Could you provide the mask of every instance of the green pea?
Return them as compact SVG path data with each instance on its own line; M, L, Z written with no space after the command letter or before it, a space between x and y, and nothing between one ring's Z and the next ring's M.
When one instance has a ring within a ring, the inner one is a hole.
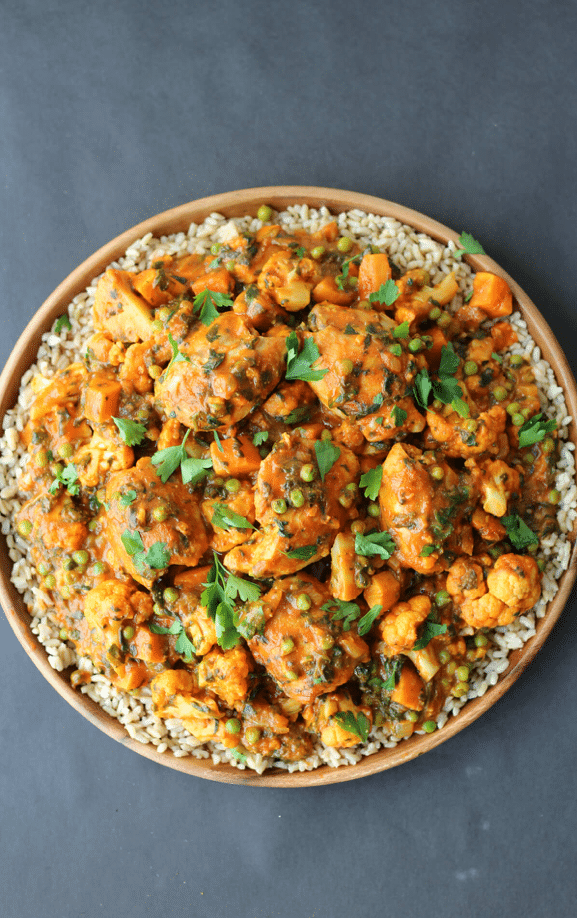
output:
M470 673L469 669L466 665L462 665L457 668L455 674L457 679L461 682L467 682L469 678Z
M18 533L24 538L30 535L32 531L34 525L28 520L21 520L18 524L17 529Z
M427 733L432 733L436 731L437 725L435 721L431 720L426 720L422 726L423 730Z
M153 379L158 379L162 374L163 370L159 365L153 364L148 369L149 376Z
M435 399L433 402L431 407L436 411L440 411L443 407L443 403L438 399Z
M298 609L302 611L306 611L310 609L312 605L312 602L310 598L305 592L299 594L296 598L296 604Z
M270 220L272 215L272 211L271 207L263 203L259 208L257 212L257 217L261 222L265 223Z
M161 504L154 507L151 514L154 520L158 522L164 522L168 518L169 512L167 506L163 504Z
M122 631L123 636L126 641L130 641L134 637L135 631L134 627L129 625L123 628Z
M43 583L46 589L53 590L56 586L56 578L51 574L50 574L44 578Z
M389 352L395 356L400 357L402 354L402 348L401 344L397 343L392 343L388 348Z
M237 478L230 478L225 483L225 489L231 493L237 493L241 488L241 483Z
M293 670L292 669L288 669L285 674L285 676L286 680L291 682L295 681L299 678L298 677L297 673Z
M70 557L64 557L62 561L62 567L65 571L69 571L75 567L75 563L73 559Z
M163 614L164 610L163 606L160 603L156 602L153 605L153 612L155 615L159 615Z
M275 513L281 515L287 512L287 503L285 499L280 498L272 501L271 506Z
M210 248L210 253L214 256L218 255L221 249L221 245L218 243L213 243Z
M486 635L482 633L477 633L474 638L474 642L476 647L481 648L487 646L488 642L488 639Z
M329 635L325 635L321 640L321 648L325 651L331 650L334 645L334 639Z
M321 434L321 439L327 441L331 440L332 438L332 434L331 430L327 429L324 429Z
M229 733L234 735L239 733L241 729L241 723L239 719L235 718L231 718L226 721L225 726L225 730Z
M65 443L60 446L58 450L58 454L61 458L66 459L70 458L74 451L74 449L71 443Z
M340 373L344 376L349 376L353 371L354 365L351 359L345 358L346 359L339 360L337 364Z
M439 661L443 666L451 660L451 652L446 649L442 649L438 655Z
M532 409L528 407L521 409L521 413L525 420L527 420L532 414Z
M72 592L71 588L67 585L63 585L60 590L60 595L62 599L67 600L71 598Z
M429 319L433 321L436 321L441 315L442 310L437 306L435 306L430 310L429 315Z
M507 390L502 386L496 386L492 391L493 396L495 400L499 402L505 400L507 396Z
M316 260L320 260L325 253L325 247L321 245L316 247L311 250L311 254L312 258Z
M541 444L541 450L543 454L548 454L554 451L555 445L553 438L545 438Z
M535 457L529 452L530 453L526 453L523 457L523 461L525 465L533 465L534 461L535 461Z
M450 314L446 312L442 312L437 321L437 325L441 328L447 328L451 324L452 318Z
M552 489L548 495L548 499L549 503L554 504L554 505L559 503L561 498L561 493L556 489Z
M72 553L72 557L74 561L79 567L83 567L87 565L89 558L88 552L84 550L77 550Z
M249 727L245 733L245 739L247 743L251 745L255 745L260 739L261 735L261 731L256 727Z
M478 364L474 361L470 360L465 362L463 369L466 376L472 376L478 372Z
M430 475L434 480L439 481L443 480L444 476L444 471L442 467L438 466L433 466L430 471Z
M49 461L48 454L46 450L40 450L37 454L35 458L35 464L40 468L44 468L48 465Z
M89 521L88 525L88 529L90 532L94 532L98 527L98 521L95 519L93 519Z
M305 501L304 495L301 489L292 489L289 495L289 499L293 507L299 508L303 506Z
M438 607L442 607L446 605L450 600L450 594L445 590L441 590L436 593L435 598L435 603Z
M452 688L452 693L454 697L463 697L468 694L469 686L468 682L459 682Z
M353 275L354 276L349 276L347 279L348 285L354 288L358 286L358 279L357 277Z
M351 248L353 244L351 239L345 236L341 236L337 242L337 246L338 250L342 253L347 253Z
M379 504L375 502L371 502L368 506L367 510L369 517L376 518L380 517L380 508Z
M236 262L232 259L226 262L225 266L226 270L230 273L234 272L236 266Z
M161 306L156 312L156 318L162 322L166 322L170 315L171 310L166 306Z
M60 640L65 642L69 640L69 636L67 631L65 628L61 628L59 632L59 636Z
M99 561L94 564L92 568L92 572L94 576L100 576L105 573L106 569L106 565L103 561Z
M405 713L405 719L413 723L417 722L419 717L419 715L417 711L410 710Z
M281 644L281 652L283 656L291 653L294 649L295 645L293 640L290 637L283 640Z
M159 319L155 319L152 323L152 328L156 331L162 331L164 326L162 321Z
M465 423L465 429L469 432L475 432L478 428L478 421L470 417Z
M521 427L524 423L525 419L522 414L518 413L517 413L512 416L512 421L513 425L517 427Z
M424 345L423 341L419 338L415 338L409 341L408 348L411 353L417 353L423 349Z
M302 480L306 482L312 482L315 477L315 470L313 464L306 464L301 467L299 475Z
M178 590L173 587L167 587L163 592L163 598L166 603L169 604L173 603L177 601L179 595Z
M520 367L524 362L524 358L520 355L512 355L510 359L510 362L511 366L516 367Z
M361 571L356 571L354 576L355 586L359 588L364 590L369 586L370 580L369 576L364 571L360 570Z
M46 564L41 562L37 567L37 571L40 576L44 577L49 573L50 569L49 565Z
M513 402L508 405L506 409L507 413L511 415L512 416L520 412L520 404L517 402Z

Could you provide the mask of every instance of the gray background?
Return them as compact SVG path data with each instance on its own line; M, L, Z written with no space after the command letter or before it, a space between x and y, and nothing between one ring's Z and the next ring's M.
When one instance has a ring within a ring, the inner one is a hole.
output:
M22 328L48 294L79 262L115 235L156 212L211 193L266 184L317 184L372 193L410 206L477 237L541 308L575 365L576 136L577 4L559 0L394 2L157 2L122 0L84 5L73 0L2 0L0 93L1 313L0 359L5 361ZM4 918L195 916L202 918L349 918L353 916L573 916L577 913L575 760L577 723L574 712L577 608L574 596L550 640L521 680L479 722L419 760L363 781L302 791L236 788L191 778L153 764L104 736L75 712L41 678L2 617L0 621L0 912Z

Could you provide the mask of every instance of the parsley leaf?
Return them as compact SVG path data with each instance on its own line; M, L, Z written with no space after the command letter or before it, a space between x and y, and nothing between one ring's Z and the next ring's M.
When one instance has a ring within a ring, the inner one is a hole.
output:
M212 460L208 457L204 459L192 457L188 457L185 446L190 430L188 430L181 444L158 451L151 458L151 462L157 467L157 474L164 484L176 470L181 467L182 480L184 484L195 484L203 478L212 467Z
M339 712L334 715L335 720L337 720L344 730L358 737L362 743L366 743L370 730L370 720L363 712L359 712L357 717L350 711L345 712Z
M58 492L61 486L65 487L70 495L75 496L79 495L80 486L78 479L78 475L74 464L70 463L61 470L56 470L56 477L49 488L49 492L54 495Z
M132 532L127 528L121 535L121 541L127 553L132 559L135 566L140 573L143 573L145 563L150 568L159 570L168 566L171 556L169 550L164 542L157 542L152 545L149 550L145 553L141 534L137 531Z
M414 382L413 391L414 397L417 403L422 409L427 410L428 400L433 388L429 375L428 370L424 368L419 371L415 378Z
M348 281L350 268L351 263L359 263L361 259L361 254L357 255L343 261L341 272L335 279L336 284L339 289L343 290L346 282Z
M314 446L318 466L323 483L326 475L328 473L341 454L341 450L337 447L329 440L321 440L315 442Z
M153 544L148 551L143 560L150 568L157 569L163 569L169 566L171 555L167 547L166 543L160 541Z
M407 412L396 405L394 405L391 412L392 419L397 427L401 427L405 422L407 418Z
M353 622L357 619L361 612L360 608L356 603L344 601L338 599L334 599L326 603L321 607L323 611L329 612L333 620L338 621L343 621L343 631L349 631Z
M374 531L365 535L358 533L355 536L355 554L363 556L372 556L377 555L386 560L390 558L396 548L395 542L388 532Z
M129 446L140 445L146 434L147 429L145 425L131 420L113 417L112 419L119 431L121 438Z
M438 372L440 377L451 376L457 371L460 361L458 355L456 354L452 345L442 346L440 363Z
M194 297L193 306L195 312L199 311L199 316L200 320L205 326L209 326L219 315L218 309L232 309L233 301L229 295L212 291L207 288Z
M149 627L152 632L158 634L163 634L178 635L175 645L176 652L182 655L187 662L191 661L195 652L194 644L190 641L180 620L175 620L170 627L167 628L152 622Z
M434 552L439 550L439 546L435 544L428 544L423 547L420 553L420 557L428 557L434 553Z
M168 338L172 351L172 356L169 363L162 374L164 378L175 363L182 362L190 362L190 358L180 352L177 343L169 331Z
M237 513L225 504L218 503L214 506L214 510L211 522L212 526L224 529L234 528L237 529L244 529L255 528L245 517Z
M140 532L136 531L132 532L127 528L121 535L121 541L128 555L133 557L140 552L144 553L144 546Z
M124 507L130 506L137 498L137 493L134 489L130 489L119 498L119 504Z
M383 466L380 465L375 468L368 471L361 476L360 481L360 487L365 489L364 492L364 496L371 501L376 501L381 486L383 471Z
M312 338L306 338L299 355L299 341L296 332L292 331L286 338L287 360L287 369L284 377L290 381L296 380L311 381L317 381L322 379L328 371L327 369L317 370L312 370L312 364L319 359L320 355L317 345Z
M540 412L525 422L519 430L519 448L526 447L542 441L547 433L550 433L555 430L557 425L555 420L543 420L543 416Z
M269 435L269 431L258 431L254 434L252 442L254 446L259 446L267 442Z
M56 321L54 327L54 334L60 334L63 328L70 330L72 326L71 325L68 314L64 312Z
M316 545L307 545L285 552L286 557L293 559L308 560L316 554L318 549Z
M370 294L369 299L370 302L377 302L389 306L393 305L400 295L400 291L394 281L390 278L385 282L387 283L381 285L378 291Z
M459 363L459 358L452 347L442 346L438 379L432 381L427 369L421 369L415 378L413 389L413 394L417 404L426 411L428 404L429 397L432 391L435 398L445 404L451 404L454 410L462 417L469 417L469 406L462 398L463 392L461 387L452 374L457 370Z
M303 423L309 420L311 412L310 406L298 406L282 419L284 423L288 425L293 424L298 424Z
M521 550L527 548L532 545L538 545L539 541L538 536L532 531L518 514L515 513L501 518L500 522L505 526L509 540L515 549Z
M361 618L358 624L358 632L360 636L363 636L369 632L382 610L382 605L375 605Z
M243 579L229 572L225 590L226 597L235 600L238 598L243 602L255 601L260 595L261 589L258 585Z
M184 484L196 484L205 477L210 469L212 469L212 459L208 457L204 459L192 457L188 457L181 461L181 468L182 480Z
M459 243L462 248L456 250L454 254L454 258L459 258L464 254L486 254L483 248L479 242L467 232L462 232L459 238Z
M423 629L419 638L413 646L413 650L420 650L426 647L434 637L435 637L446 632L449 627L445 624L439 624L431 620L430 615L423 624Z
M207 612L214 622L219 646L224 649L230 649L240 643L241 635L234 623L234 602L238 595L243 602L252 601L260 596L260 587L229 573L219 560L215 553L213 563L209 572L201 598L201 603L207 608Z
M397 339L406 339L409 335L409 321L405 321L397 325L393 330L393 337Z

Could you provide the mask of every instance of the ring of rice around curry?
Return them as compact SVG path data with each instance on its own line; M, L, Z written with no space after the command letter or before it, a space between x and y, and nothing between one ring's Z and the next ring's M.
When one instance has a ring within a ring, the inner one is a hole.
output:
M389 218L296 206L278 214L264 204L256 217L228 219L216 214L178 236L140 239L58 318L24 379L18 404L4 419L0 510L13 564L12 578L30 610L32 630L47 649L50 663L124 725L130 736L174 755L207 756L261 772L272 765L294 771L349 763L411 735L438 730L467 700L484 693L507 667L507 654L530 638L568 563L576 500L573 454L563 393L529 335L505 281L484 271L474 274L452 242L445 246ZM479 251L473 238L463 233L463 251Z

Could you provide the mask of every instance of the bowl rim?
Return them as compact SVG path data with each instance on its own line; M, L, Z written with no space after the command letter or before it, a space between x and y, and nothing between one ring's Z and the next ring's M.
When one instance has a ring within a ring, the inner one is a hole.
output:
M308 787L353 780L375 774L416 758L451 738L481 716L513 685L541 648L563 611L577 575L577 553L574 530L568 536L572 544L569 565L560 578L558 591L536 626L536 633L521 649L510 652L508 668L484 695L470 701L439 730L431 734L415 735L390 749L382 748L351 765L333 768L325 764L312 771L267 770L261 776L250 770L191 756L175 757L168 752L158 753L152 744L145 745L131 738L123 726L88 697L74 689L63 673L59 673L50 666L46 652L29 628L29 616L22 599L10 580L11 567L5 536L0 537L0 603L17 638L32 661L47 680L72 707L107 735L148 759L175 770L219 782L262 787ZM111 263L117 260L134 241L149 233L156 237L188 230L190 223L200 223L212 213L220 213L227 217L255 214L261 204L268 204L278 211L292 205L325 206L333 213L356 209L369 214L391 217L445 244L450 240L458 244L459 234L443 224L414 210L379 197L333 188L294 185L290 186L267 186L231 191L188 202L150 217L118 235L82 262L53 291L28 323L16 343L0 376L0 418L16 403L22 375L35 360L43 333L49 330L55 318ZM503 277L509 285L530 332L553 369L557 382L563 389L569 415L577 419L577 385L566 357L547 322L525 292L493 259L484 254L464 256L475 271L489 271ZM569 426L569 441L577 441L576 425L573 420Z

